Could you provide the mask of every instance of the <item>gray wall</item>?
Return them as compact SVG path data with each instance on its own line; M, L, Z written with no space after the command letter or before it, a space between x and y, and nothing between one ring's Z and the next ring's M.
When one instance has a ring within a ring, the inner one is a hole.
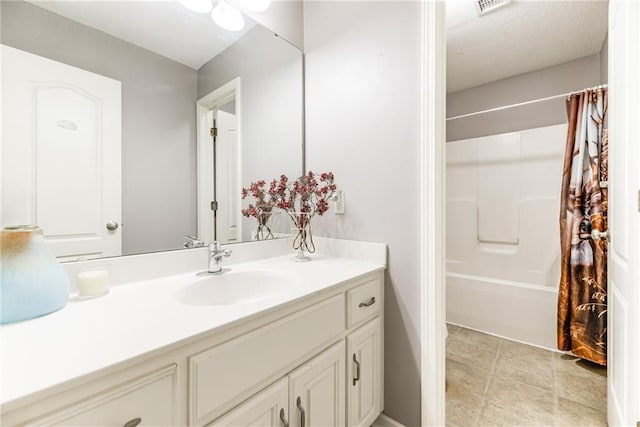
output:
M308 168L317 171L334 171L338 188L344 190L346 198L346 213L341 216L330 214L314 219L314 230L317 234L347 239L388 243L388 268L385 280L385 414L408 426L418 426L420 422L420 289L419 201L420 183L419 155L420 151L421 11L420 2L347 1L343 2L309 1L305 3L306 103L306 151Z
M241 148L241 186L246 187L258 179L270 180L278 178L282 173L295 180L302 172L303 138L303 104L302 55L300 51L264 27L257 25L245 35L198 70L198 97L204 96L235 78L240 77L240 98L239 107ZM255 227L255 220L243 218L242 240L251 240L250 234Z
M196 185L195 106L197 83L196 70L61 16L21 1L2 1L1 43L121 81L122 85L123 250L124 254L146 252L181 247L183 235L196 233Z
M484 110L557 95L590 87L601 83L600 53L569 62L457 92L447 95L447 118ZM465 118L447 121L447 140L451 141L558 124L566 123L565 98L551 100Z
M600 67L601 83L608 83L608 52L608 34L607 32L600 54Z

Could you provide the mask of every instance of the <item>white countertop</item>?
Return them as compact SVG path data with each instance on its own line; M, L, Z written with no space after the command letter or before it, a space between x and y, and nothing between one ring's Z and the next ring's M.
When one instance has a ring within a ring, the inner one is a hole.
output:
M149 356L205 333L211 333L247 318L284 305L366 274L385 269L385 264L354 259L316 254L311 262L297 263L290 261L290 255L237 264L232 263L232 258L224 261L225 267L237 270L250 269L278 269L298 275L303 279L285 293L271 299L245 304L222 306L195 306L178 303L174 297L175 290L196 279L195 272L181 274L113 287L107 296L83 301L72 301L63 309L40 318L14 324L4 325L0 328L1 347L0 405L20 406L20 401L29 396L67 382L91 375L141 356Z

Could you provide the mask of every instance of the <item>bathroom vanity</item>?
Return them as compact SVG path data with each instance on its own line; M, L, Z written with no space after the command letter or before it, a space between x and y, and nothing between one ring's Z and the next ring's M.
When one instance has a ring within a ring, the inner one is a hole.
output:
M66 308L49 316L2 327L2 425L109 425L118 426L171 425L370 426L383 409L383 277L386 255L385 245L318 239L319 254L309 263L292 263L285 242L271 241L269 259L242 253L259 246L246 243L232 246L238 261L226 259L225 272L218 276L197 275L193 265L204 258L201 250L181 251L179 257L193 257L174 274L126 283L126 278L105 297L84 301L72 301ZM146 267L171 259L171 253L138 255L138 274ZM132 256L115 259L111 267L117 275L119 266L133 265Z

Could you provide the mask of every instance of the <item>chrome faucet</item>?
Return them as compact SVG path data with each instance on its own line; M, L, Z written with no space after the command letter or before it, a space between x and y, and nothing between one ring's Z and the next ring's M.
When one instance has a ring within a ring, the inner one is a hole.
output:
M186 248L190 248L201 247L205 246L205 242L204 242L196 237L191 235L187 235L189 236L183 236L186 241L183 246Z
M229 257L233 251L229 250L222 250L221 244L216 241L210 243L208 247L209 251L209 262L208 273L222 273L222 267L221 263L223 257Z

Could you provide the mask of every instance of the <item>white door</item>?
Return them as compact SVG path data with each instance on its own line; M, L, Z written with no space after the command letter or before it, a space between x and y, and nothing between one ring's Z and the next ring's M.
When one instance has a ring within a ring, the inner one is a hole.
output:
M289 397L290 417L290 427L318 427L345 426L344 392L345 386L345 349L344 340L323 352L290 374L290 393Z
M215 157L216 161L215 168L215 183L216 199L218 203L218 209L216 215L216 236L218 241L222 243L238 242L239 238L240 202L240 194L241 190L238 172L239 168L239 154L237 124L236 115L218 109L215 113L215 126L217 130L217 135L215 145L216 152Z
M3 45L2 56L2 225L37 224L43 229L48 246L57 257L88 257L115 256L121 254L121 106L121 85L118 81ZM109 220L118 225L113 231L106 228Z
M248 427L252 426L267 427L282 427L289 418L288 397L289 399L289 388L288 379L284 378L261 392L249 400L212 423L211 426L221 426Z
M608 421L610 426L637 426L640 421L640 195L640 133L638 125L640 114L640 2L612 0L609 7L609 136L609 224L610 236L608 274Z
M352 427L356 426L367 427L371 425L381 411L381 374L382 370L381 359L381 333L380 318L375 318L351 334L347 338L347 426Z

